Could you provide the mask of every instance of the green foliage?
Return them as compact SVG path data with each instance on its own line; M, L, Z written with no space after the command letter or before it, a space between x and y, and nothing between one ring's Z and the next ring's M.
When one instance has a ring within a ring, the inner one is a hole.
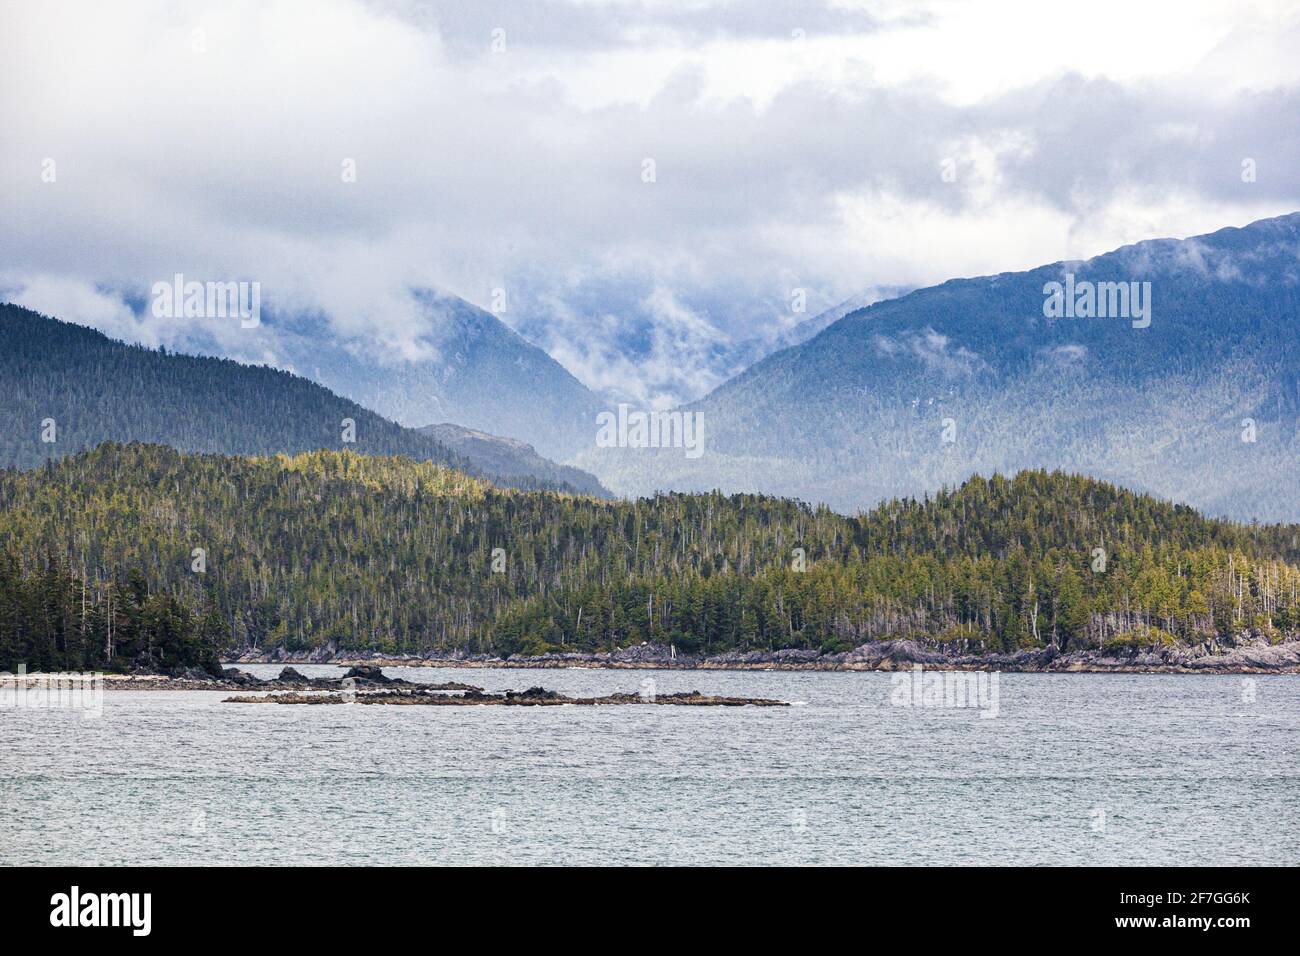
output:
M1156 649L1173 646L1178 642L1172 634L1157 627L1152 626L1136 630L1130 630L1117 633L1107 638L1102 645L1103 650L1115 652L1143 649Z
M219 674L218 651L228 635L223 621L211 606L196 610L173 594L151 591L139 571L132 572L126 581L91 586L72 572L61 556L51 555L39 566L24 572L15 554L0 552L0 670L14 672L22 664L32 671L122 670L137 665L152 670L177 671L194 666Z
M1076 476L1041 472L973 479L928 501L897 500L854 518L787 500L748 495L670 494L628 502L502 489L433 463L326 451L258 458L183 454L162 446L108 444L28 473L0 472L0 538L28 580L62 565L77 569L99 602L131 571L139 578L141 601L166 598L222 621L236 646L373 648L392 653L443 651L521 653L606 650L647 641L673 644L681 654L801 647L839 652L875 639L912 638L962 651L1005 651L1054 643L1068 650L1136 636L1146 645L1230 636L1246 630L1295 631L1300 578L1297 528L1209 521L1193 511ZM23 637L25 653L38 653L48 639L40 628ZM206 574L192 570L195 548L206 551ZM794 571L794 548L807 552L807 571ZM505 550L505 571L492 570L495 548ZM1093 571L1092 554L1106 550L1105 571Z

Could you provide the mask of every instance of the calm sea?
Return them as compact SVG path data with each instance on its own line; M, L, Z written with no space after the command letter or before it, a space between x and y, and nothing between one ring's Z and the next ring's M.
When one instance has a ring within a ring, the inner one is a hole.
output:
M419 681L461 680L495 690L540 685L578 696L637 690L650 678L659 694L688 690L796 701L791 708L560 707L556 708L304 707L223 704L224 692L108 692L98 719L66 711L0 710L4 741L0 784L0 864L52 864L1296 864L1300 855L1300 676L999 675L996 717L982 717L979 709L899 706L890 674L867 673L393 669L385 673ZM338 675L337 667L298 667L312 675ZM247 668L269 677L278 667Z

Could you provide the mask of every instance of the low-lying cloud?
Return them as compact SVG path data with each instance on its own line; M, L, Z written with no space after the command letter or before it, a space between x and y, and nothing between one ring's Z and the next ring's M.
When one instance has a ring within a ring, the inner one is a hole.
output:
M748 352L736 343L769 341L791 324L792 291L804 290L808 317L870 287L915 285L1087 256L1154 234L1180 236L1292 210L1300 204L1297 44L1300 21L1284 4L1243 4L1229 21L1212 4L1165 7L1158 48L1147 53L1121 30L1108 54L1090 11L1075 43L1063 34L1044 61L1035 11L1012 4L897 4L439 3L273 2L7 5L0 14L0 183L0 289L21 302L135 341L183 348L197 330L141 308L150 284L179 272L199 279L256 280L271 311L322 313L341 336L392 357L428 358L428 317L411 290L437 287L488 309L504 293L503 320L549 351L589 385L659 407L693 398L720 382ZM225 327L201 330L214 349L274 362L274 349Z

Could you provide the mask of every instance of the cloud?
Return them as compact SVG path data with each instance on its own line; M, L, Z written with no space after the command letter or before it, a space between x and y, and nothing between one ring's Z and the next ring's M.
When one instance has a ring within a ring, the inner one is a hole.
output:
M1084 366L1088 360L1089 350L1085 345L1072 343L1053 347L1043 350L1044 354L1056 365L1063 369L1070 369Z
M80 279L38 274L20 279L0 277L0 292L8 301L66 321L97 328L114 337L156 346L160 341L156 331L139 322L131 307L120 295L109 290L102 290Z
M968 377L989 366L977 353L960 344L952 348L951 338L929 327L917 332L901 333L893 337L878 335L872 337L872 345L880 355L892 358L903 356L918 360L926 370L948 378Z
M723 39L768 39L790 35L795 31L833 34L878 29L882 20L868 9L820 0L803 0L793 6L788 0L749 0L742 4L701 3L676 0L616 0L612 2L575 2L571 0L478 0L471 4L456 0L413 2L395 0L377 6L421 27L436 31L454 50L469 56L491 48L495 30L503 30L507 50L513 39L525 49L596 51L643 45L649 42L694 44Z
M1183 236L1300 207L1300 127L1291 121L1300 106L1300 17L1285 4L1242 3L1229 18L1215 4L1102 4L1061 29L1040 4L603 2L367 3L342 0L147 3L5 5L0 33L0 116L7 142L0 159L0 257L8 284L26 298L136 341L177 347L198 338L233 355L275 356L274 341L154 319L137 308L152 282L172 276L259 281L272 313L319 315L352 346L403 361L431 358L430 315L410 290L435 287L486 307L500 288L512 305L502 317L592 385L656 405L696 397L736 369L741 342L772 341L789 322L791 290L807 290L810 315L875 286L910 286L1088 256L1153 235ZM1246 157L1259 176L1242 181Z

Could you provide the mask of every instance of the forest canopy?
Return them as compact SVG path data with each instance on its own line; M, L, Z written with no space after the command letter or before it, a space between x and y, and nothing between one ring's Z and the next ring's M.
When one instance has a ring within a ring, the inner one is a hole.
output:
M1198 643L1247 631L1275 640L1300 628L1300 528L1288 525L1238 525L1083 477L1038 471L971 479L932 498L895 500L853 518L785 499L751 495L675 494L625 501L503 489L430 461L330 451L263 457L188 454L157 445L107 443L27 472L0 471L0 668L160 665L205 665L219 649L255 647L374 649L390 653L594 651L648 641L672 644L682 653L788 648L846 650L868 641L904 637L966 650Z

